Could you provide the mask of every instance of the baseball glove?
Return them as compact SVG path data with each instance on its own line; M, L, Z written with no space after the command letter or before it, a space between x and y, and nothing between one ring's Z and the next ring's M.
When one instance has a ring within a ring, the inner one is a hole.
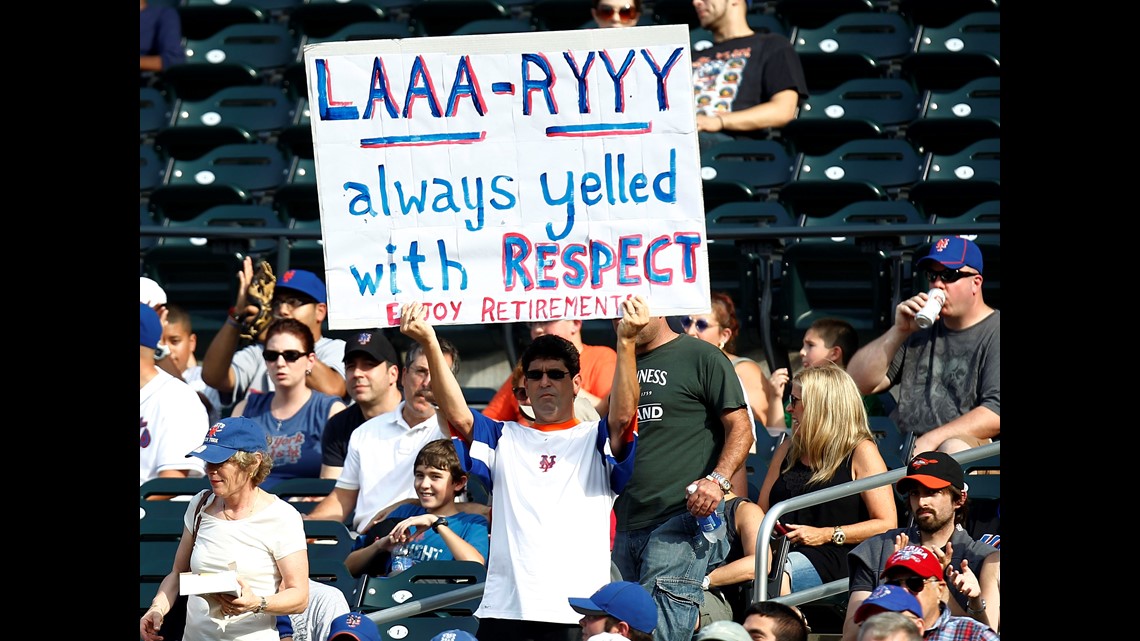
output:
M269 261L260 260L254 269L254 274L247 290L247 301L258 308L257 314L247 326L242 325L241 338L256 340L273 319L271 304L274 293L276 279Z

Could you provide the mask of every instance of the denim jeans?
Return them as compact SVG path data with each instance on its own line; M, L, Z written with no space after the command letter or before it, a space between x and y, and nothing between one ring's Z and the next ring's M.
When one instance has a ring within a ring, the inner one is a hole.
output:
M799 552L790 552L787 557L785 567L786 571L790 574L791 590L796 592L822 585L822 579L808 558Z
M654 635L655 641L690 641L699 616L699 608L703 598L702 581L710 570L722 563L728 552L729 545L726 537L710 543L702 535L694 517L685 511L654 527L616 532L612 556L613 561L624 580L640 583L653 597L658 609L658 625ZM724 506L723 500L716 510L723 520Z

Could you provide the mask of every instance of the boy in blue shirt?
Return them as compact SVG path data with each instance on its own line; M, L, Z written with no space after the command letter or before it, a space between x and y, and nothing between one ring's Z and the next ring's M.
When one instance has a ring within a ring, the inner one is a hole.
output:
M392 553L397 546L404 546L412 563L429 560L465 560L476 561L485 565L489 547L488 521L483 515L459 511L454 499L466 486L468 474L463 470L451 439L439 439L424 445L414 462L414 486L419 499L418 503L400 505L389 514L388 518L358 537L345 563L354 577L366 572L372 576L393 574Z

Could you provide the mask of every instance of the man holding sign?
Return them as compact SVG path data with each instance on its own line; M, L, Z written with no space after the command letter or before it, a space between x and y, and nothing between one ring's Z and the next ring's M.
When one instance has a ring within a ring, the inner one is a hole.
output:
M518 641L578 641L581 616L567 605L570 596L584 593L610 581L609 523L614 500L632 473L637 444L638 385L635 358L636 340L650 318L643 297L631 297L621 302L622 318L616 324L618 362L614 372L608 415L600 420L579 423L574 416L574 400L581 383L578 349L569 340L553 335L539 336L522 355L524 382L536 418L529 428L513 421L494 421L469 408L439 346L439 341L422 305L414 302L401 308L401 331L421 345L427 358L433 395L456 438L456 449L465 467L492 492L492 515L486 586L476 615L480 620L478 638Z

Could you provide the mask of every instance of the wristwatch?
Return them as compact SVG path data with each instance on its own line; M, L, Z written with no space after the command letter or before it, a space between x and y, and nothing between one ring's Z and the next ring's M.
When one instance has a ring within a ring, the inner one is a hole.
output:
M718 484L721 488L723 492L729 492L732 488L732 483L728 478L714 470L708 474L705 478Z
M844 532L841 527L837 525L834 529L832 537L832 542L837 545L844 545L846 537Z
M449 524L447 518L441 516L434 521L430 527L433 531L438 532L438 528L442 526L448 526Z
M981 603L981 607L976 610L970 607L969 602L967 600L966 610L967 614L972 615L977 615L981 614L985 612L987 607L986 599L979 597Z
M162 360L168 356L172 351L168 344L164 343L158 343L155 350L154 359L156 362Z
M265 597L261 595L260 600L260 604L252 611L256 614L259 614L263 612L267 609L267 602Z

